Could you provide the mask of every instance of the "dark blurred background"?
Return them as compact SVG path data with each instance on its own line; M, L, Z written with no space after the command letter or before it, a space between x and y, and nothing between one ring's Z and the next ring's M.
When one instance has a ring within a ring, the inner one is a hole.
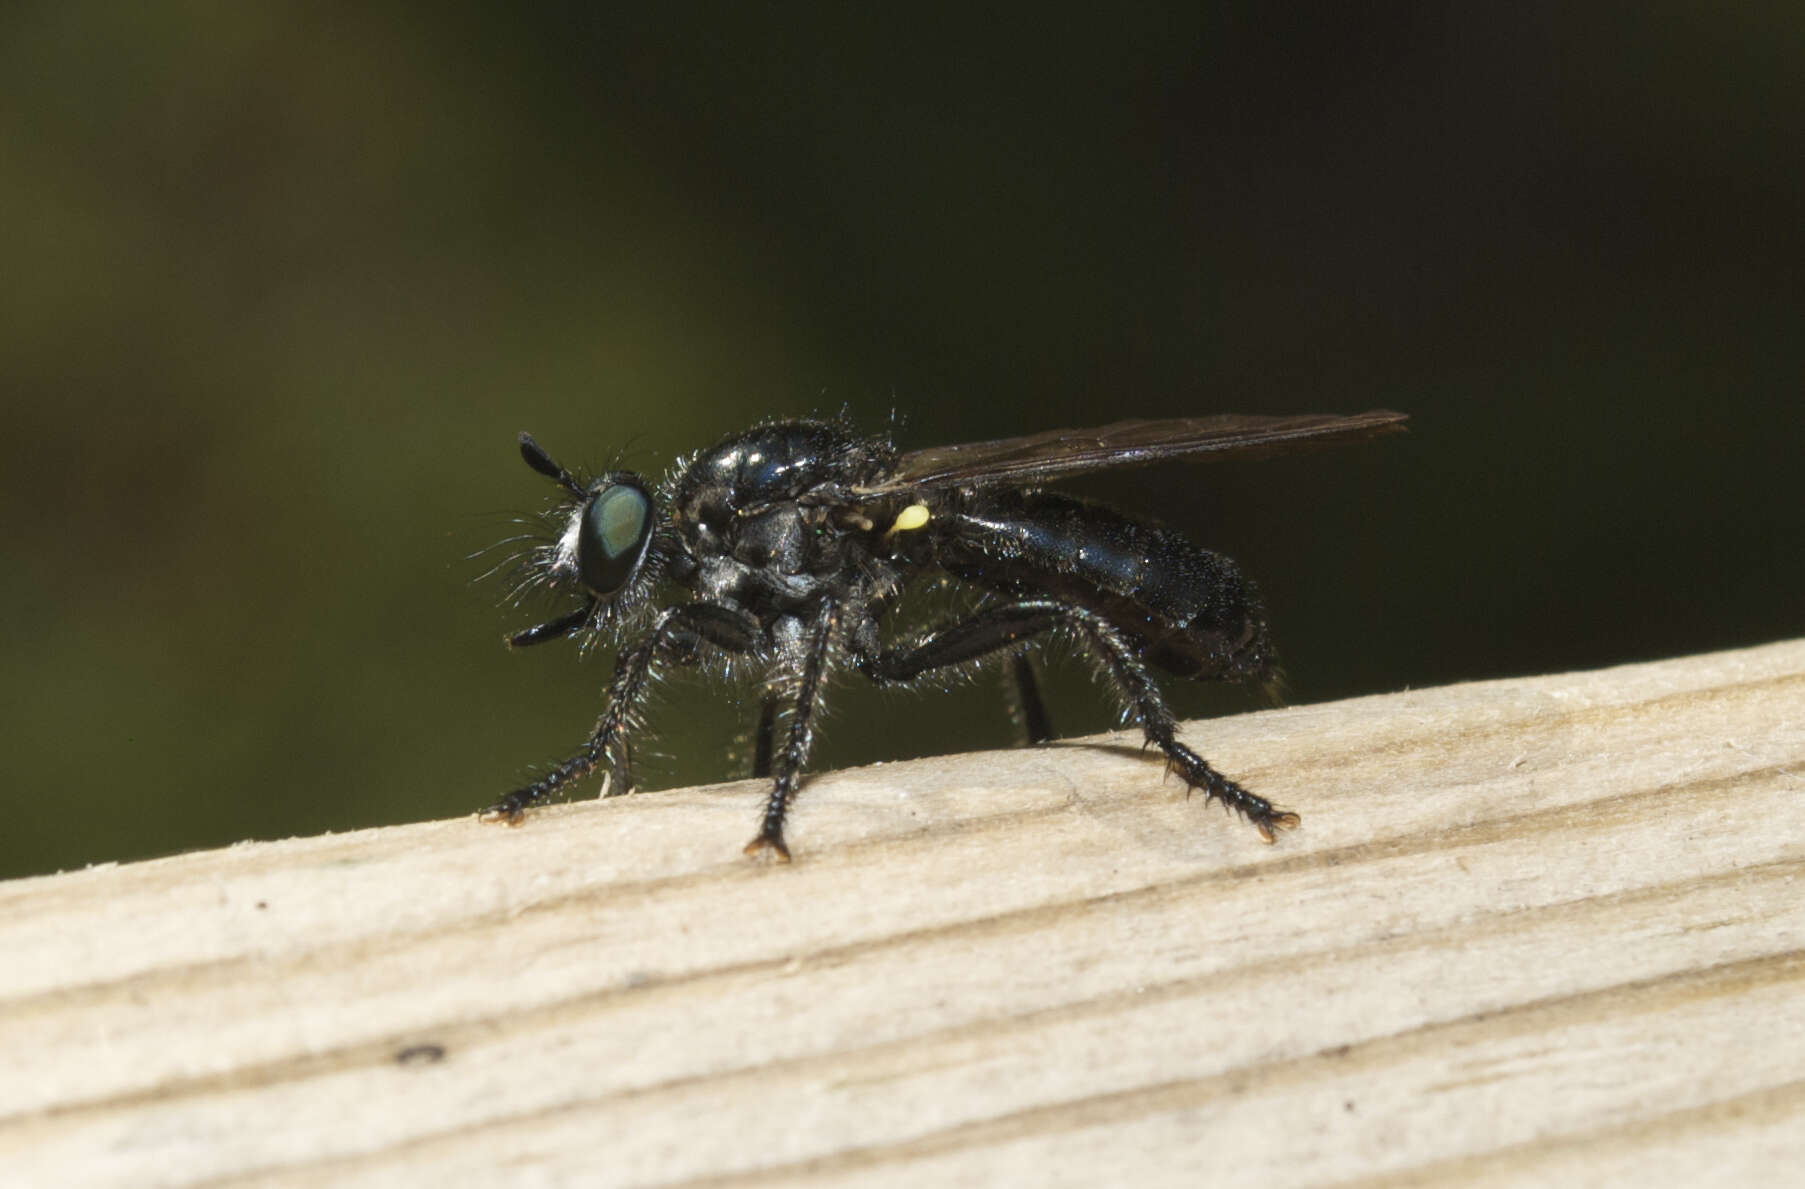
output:
M1797 490L1805 329L1797 225L1805 208L1805 9L1796 4L1598 6L1140 5L1096 13L801 5L780 16L725 5L622 17L588 5L79 4L14 3L0 19L1 439L7 558L0 581L6 794L0 875L23 874L225 843L470 813L579 741L597 713L609 658L562 645L509 655L500 640L545 607L504 609L477 553L554 495L515 455L523 427L566 462L661 471L671 457L763 417L841 410L913 447L1137 416L1401 408L1414 416L1409 436L1294 458L1134 471L1085 485L1239 557L1264 585L1296 701L1671 656L1798 635L1805 520ZM992 683L910 698L846 684L816 767L1006 744L1012 736ZM652 715L662 731L641 776L653 787L723 778L739 712L730 698L674 682ZM1054 666L1055 711L1072 734L1114 721L1083 667ZM1244 692L1172 688L1187 715L1258 707Z

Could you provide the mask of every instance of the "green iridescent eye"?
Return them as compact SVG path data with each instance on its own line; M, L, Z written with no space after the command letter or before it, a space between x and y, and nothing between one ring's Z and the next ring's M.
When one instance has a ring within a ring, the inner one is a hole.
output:
M584 585L598 595L607 596L618 592L631 578L643 557L652 527L651 503L647 494L636 486L622 483L604 488L593 495L582 514L582 527L577 539L576 561L579 576Z

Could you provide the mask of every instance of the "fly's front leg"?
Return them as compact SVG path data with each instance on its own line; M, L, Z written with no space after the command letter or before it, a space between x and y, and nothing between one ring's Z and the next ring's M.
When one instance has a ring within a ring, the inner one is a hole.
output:
M1084 608L1048 600L1029 600L987 609L929 634L913 646L874 653L863 658L860 666L877 682L905 681L932 670L973 660L1061 627L1082 632L1121 697L1143 729L1148 744L1158 747L1190 788L1197 788L1246 817L1266 841L1272 842L1274 828L1291 828L1299 822L1297 814L1281 810L1223 775L1176 739L1176 721L1148 670L1119 631L1103 617Z
M625 753L627 733L652 675L661 661L692 660L697 646L704 642L735 652L755 650L761 638L756 619L729 607L697 603L673 608L661 614L651 630L620 653L608 691L606 707L582 749L531 784L514 791L481 812L484 819L519 825L526 809L547 798L568 783L588 775L616 750ZM610 792L627 792L625 779L622 788Z
M823 606L804 638L800 667L785 745L772 757L775 783L767 802L759 834L743 848L749 856L769 849L783 862L790 861L790 853L783 836L783 827L789 803L793 798L812 742L814 714L817 708L822 680L840 617L839 607L829 604Z

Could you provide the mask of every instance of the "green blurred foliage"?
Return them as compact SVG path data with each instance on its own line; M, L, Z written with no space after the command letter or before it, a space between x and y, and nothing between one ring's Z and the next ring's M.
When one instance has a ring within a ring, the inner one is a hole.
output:
M31 4L0 15L0 202L8 227L0 302L0 476L9 513L0 601L6 671L0 745L11 805L0 875L471 811L577 742L597 711L608 657L552 648L509 656L499 639L543 608L501 609L483 551L550 496L512 453L522 427L570 462L660 470L672 456L764 416L840 410L913 446L1141 415L1402 407L1417 418L1409 439L1294 460L1132 473L1091 486L1243 559L1267 590L1296 698L1310 700L1467 678L1593 665L1762 641L1799 631L1801 515L1794 488L1800 424L1801 20L1797 6L1651 7L1623 19L1559 5L1277 12L1264 5L1025 10L1011 17L830 6L613 15L588 5ZM828 725L821 765L1002 744L1010 735L993 688L982 681L939 697L845 690ZM725 777L738 706L679 680L655 710L654 785ZM1055 670L1055 710L1074 732L1110 721L1080 665ZM1253 706L1237 691L1176 689L1187 714Z

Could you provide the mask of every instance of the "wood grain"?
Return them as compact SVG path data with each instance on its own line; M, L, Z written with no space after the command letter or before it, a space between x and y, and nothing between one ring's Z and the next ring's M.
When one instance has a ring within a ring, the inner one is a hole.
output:
M740 857L761 797L750 782L557 807L513 831L470 818L225 849L0 884L0 1183L28 1185L956 1184L1779 1183L1805 1165L1805 641L1602 671L1432 689L1188 724L1186 739L1225 770L1304 816L1274 847L1169 781L1124 737L824 773L809 783L791 829L795 865L763 866Z

